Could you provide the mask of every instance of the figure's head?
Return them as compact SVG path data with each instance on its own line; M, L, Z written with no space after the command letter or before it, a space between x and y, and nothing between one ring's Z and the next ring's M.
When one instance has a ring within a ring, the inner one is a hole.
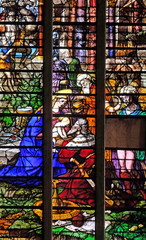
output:
M16 20L16 16L15 11L9 11L9 13L7 17L7 20L11 22L14 22Z
M67 96L55 96L55 97L52 102L53 111L55 111L55 112L63 109L67 103L67 99L68 101Z
M90 88L92 84L91 77L89 74L78 74L77 77L77 85L82 88L83 93L86 94L90 94Z
M68 133L68 135L71 135L78 132L83 134L84 135L88 134L89 133L88 126L88 121L85 119L81 118L77 120Z
M52 38L53 36L53 41L57 41L55 40L59 39L59 35L57 31L53 31L53 35Z
M78 121L79 123L80 128L81 126L81 133L85 135L89 133L88 125L88 121L85 119L80 118Z
M59 110L63 109L66 104L67 104L68 100L68 94L71 94L72 92L72 90L68 89L63 89L65 90L61 90L57 92L55 92L59 95L54 95L52 99L52 107L55 108L55 107L61 109Z
M61 124L59 125L63 127L66 126L70 123L70 119L67 117L62 117L64 118L61 117L58 119L62 121L58 123Z
M27 5L32 6L34 6L36 2L35 0L19 0L18 2L18 6L22 7L26 7Z
M2 45L7 45L8 43L8 42L7 38L5 34L1 34L1 39Z
M61 96L57 98L57 101L56 101L59 107L60 108L66 104L67 102L67 97L63 96Z
M138 94L137 96L138 92L137 89L133 86L129 85L128 86L124 86L122 89L121 87L120 94L124 94L120 96L120 97L124 103L129 104L133 103L137 104L138 102Z

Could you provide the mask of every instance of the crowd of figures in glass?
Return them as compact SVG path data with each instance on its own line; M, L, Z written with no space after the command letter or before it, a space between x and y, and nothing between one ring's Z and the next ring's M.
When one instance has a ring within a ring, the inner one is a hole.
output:
M42 227L41 217L38 216L38 212L42 210L38 206L38 201L42 201L42 139L40 135L42 132L42 116L43 112L42 101L42 90L43 86L42 77L42 28L41 24L42 18L42 8L43 4L42 0L0 0L0 92L0 180L0 239L41 239Z
M95 69L96 45L96 0L53 0L53 74L52 89L53 93L52 106L53 118L52 122L53 128L53 199L53 239L56 240L60 239L65 240L86 239L95 239L95 181L94 177L95 165L95 115L96 73Z
M146 42L146 23L145 16L146 0L107 0L106 17L107 17L106 46L106 71L107 69L106 78L106 90L105 88L106 96L105 106L106 110L106 115L146 115L146 56L145 52Z
M145 16L146 0L107 0L106 17L107 17L106 40L106 74L105 91L106 95L105 104L105 110L107 117L112 117L109 115L123 115L124 118L132 117L144 117L146 114L146 58L145 50L146 44L146 25ZM105 156L106 188L105 202L106 208L105 219L106 239L127 240L131 239L138 240L142 240L146 238L146 227L145 223L146 215L145 211L146 199L146 184L145 180L146 176L146 153L145 149L115 149L106 149ZM123 116L116 116L121 118Z

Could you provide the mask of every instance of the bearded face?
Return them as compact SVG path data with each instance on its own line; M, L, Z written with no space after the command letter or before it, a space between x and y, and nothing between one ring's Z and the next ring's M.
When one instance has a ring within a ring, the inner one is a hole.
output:
M91 82L89 80L85 79L86 80L81 81L81 85L83 93L86 94L90 94L90 92Z

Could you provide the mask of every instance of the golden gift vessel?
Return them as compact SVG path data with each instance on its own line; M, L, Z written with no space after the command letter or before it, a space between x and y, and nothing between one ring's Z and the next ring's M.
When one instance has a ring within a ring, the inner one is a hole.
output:
M54 188L54 192L52 198L52 207L56 209L53 209L52 212L52 220L56 221L57 220L65 220L70 219L76 216L80 213L80 209L72 209L75 208L79 208L79 206L75 203L71 201L66 200L62 200L59 196L57 190L57 184L61 182L60 181L56 179L54 181L53 179ZM42 209L33 209L34 213L38 215L42 221ZM42 200L35 202L33 206L40 207L41 207L43 202Z

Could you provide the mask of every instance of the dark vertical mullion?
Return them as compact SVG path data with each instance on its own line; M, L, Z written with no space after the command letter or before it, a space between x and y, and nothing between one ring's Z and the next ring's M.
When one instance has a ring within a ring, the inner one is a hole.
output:
M96 130L96 236L95 240L104 240L104 208L104 153L104 101L105 91L104 87L105 71L105 11L106 1L104 0L97 0L97 22L96 26L97 34L97 42L96 63L96 72L97 78L96 85L97 89L96 98L96 125L97 123Z
M44 0L44 4L43 25L44 30L43 35L44 33L43 42L44 46L43 47L43 51L44 61L43 66L44 94L44 113L43 134L43 150L44 178L44 182L43 215L43 240L51 240L52 238L52 58L53 60L52 51L52 11L53 7L52 4L52 0Z

